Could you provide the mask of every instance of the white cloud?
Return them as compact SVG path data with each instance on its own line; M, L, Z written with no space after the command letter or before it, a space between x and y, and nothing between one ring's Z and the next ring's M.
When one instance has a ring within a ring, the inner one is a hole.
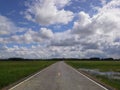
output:
M10 21L7 17L3 16L0 15L0 36L2 34L3 35L8 34L12 32L11 30L13 30L13 33L15 29L16 30L17 29L12 21Z
M53 32L49 29L45 28L41 28L40 33L41 37L43 38L47 38L48 39L53 37Z
M119 9L120 3L120 1L116 0L114 0L105 5L101 8L99 10L98 14L94 15L92 15L94 16L90 18L89 14L88 14L84 12L80 12L79 16L79 20L76 22L74 22L73 32L78 34L79 32L80 36L82 34L86 34L86 35L95 33L96 34L107 35L113 38L116 37L118 37L120 34L118 34L118 33L120 29L120 22L119 24L120 20L120 12L119 14L120 8Z
M82 11L77 15L79 16L79 20L75 22L74 23L73 29L72 33L74 33L82 35L90 34L94 31L93 30L92 31L90 27L89 29L89 27L92 21L91 20L90 16L84 12Z
M93 54L94 53L91 53L95 51L96 53L99 51L100 52L102 52L101 51L105 53L107 55L105 56L119 57L119 55L118 51L117 51L120 45L120 42L117 42L117 47L113 44L116 44L115 40L119 40L120 36L120 11L119 13L120 9L120 1L116 0L112 0L112 1L108 3L103 5L103 7L98 9L99 10L97 14L92 17L88 16L90 15L84 12L80 12L79 17L80 17L78 21L74 22L74 27L73 25L72 33L80 35L81 39L81 41L80 39L81 42L83 38L83 41L87 43L90 41L90 43L86 46L87 45L82 43L84 42L82 42L81 43L83 46L83 49L84 48L88 48L84 50L87 51L90 49L94 48L96 44L98 44L96 49L98 50L97 52L96 51L95 49L91 51L91 49L90 51L92 56ZM113 53L114 51L114 55L109 54L112 53ZM94 41L93 46L92 44L93 40ZM98 56L99 55L101 56L99 52ZM91 45L94 47L90 47ZM96 54L94 55L97 56ZM104 51L105 49L106 51ZM89 54L88 56L90 56ZM107 47L107 50L106 49Z
M25 28L21 28L16 26L10 19L4 16L0 15L0 35L7 35L12 33L21 32L25 30Z
M35 0L37 1L33 1L32 4L27 5L28 7L28 8L25 12L25 18L27 18L27 19L35 22L41 24L39 25L44 25L59 24L68 24L71 20L72 22L73 16L73 12L64 10L64 6L65 6L71 1L69 0Z
M3 43L12 43L10 42L14 43L12 42L21 44L24 43L35 43L33 42L41 43L45 43L50 41L50 38L51 40L54 36L54 32L53 34L52 30L46 28L41 28L39 31L35 31L31 29L27 29L29 30L24 34L20 35L13 35L9 37L5 38L0 38L0 41Z
M72 29L63 32L59 32L53 33L51 29L46 28L42 28L38 31L33 31L35 30L30 29L23 35L14 35L9 38L0 38L0 42L11 43L9 42L28 43L36 43L40 44L36 46L31 46L31 48L23 47L19 47L15 46L11 48L6 46L1 48L2 52L0 52L1 57L5 57L6 54L3 53L5 52L8 53L7 57L12 56L19 56L27 58L48 58L65 57L70 58L70 57L74 58L95 57L110 57L119 58L120 52L119 47L120 49L120 11L119 5L120 7L120 1L116 0L112 0L111 2L104 4L102 8L99 7L98 12L97 14L92 17L87 13L86 13L83 11L78 14L79 18L75 21ZM63 3L62 2L62 0L61 1L62 4L59 7L59 8L63 8L67 3L67 0ZM47 0L46 0L41 3L49 4L47 3ZM48 24L54 24L56 21L56 19L54 23L49 22ZM44 4L39 7L42 8ZM36 19L32 17L32 19L34 19L35 20ZM57 11L61 12L60 11L61 9ZM51 17L52 14L50 14L50 17ZM51 21L53 18L50 18ZM59 2L58 0L57 4ZM51 1L50 5L52 3ZM57 8L58 7L54 6L55 7ZM47 9L49 8L47 7L46 7ZM46 20L46 15L45 18ZM39 22L42 23L44 22Z

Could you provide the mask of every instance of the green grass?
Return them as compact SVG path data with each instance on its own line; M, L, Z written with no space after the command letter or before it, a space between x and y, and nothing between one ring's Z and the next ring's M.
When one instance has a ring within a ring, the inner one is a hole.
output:
M117 90L120 90L120 80L114 79L110 79L104 76L96 75L98 76L94 76L94 77L108 85L111 86Z
M67 63L69 64L77 69L82 68L95 69L99 69L101 71L113 71L120 72L120 61L68 61Z
M0 89L10 84L15 82L16 81L20 80L20 79L25 77L42 69L54 63L54 61L0 61Z
M81 68L92 69L99 69L101 71L111 71L120 72L120 61L67 61L66 63L77 69ZM104 76L96 75L98 76L92 76L98 79L106 84L110 85L111 86L117 90L120 90L120 80L110 79Z

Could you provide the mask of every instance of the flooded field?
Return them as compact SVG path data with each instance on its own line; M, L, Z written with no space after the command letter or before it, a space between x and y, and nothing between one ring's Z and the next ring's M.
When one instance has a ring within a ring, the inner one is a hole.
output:
M120 72L116 72L112 71L102 72L98 69L80 69L78 70L84 71L93 75L99 75L108 77L110 79L115 79L120 80Z
M86 72L100 81L114 88L114 90L120 90L120 61L70 61L66 63L68 63L68 64L75 68L79 70L84 70L82 71Z

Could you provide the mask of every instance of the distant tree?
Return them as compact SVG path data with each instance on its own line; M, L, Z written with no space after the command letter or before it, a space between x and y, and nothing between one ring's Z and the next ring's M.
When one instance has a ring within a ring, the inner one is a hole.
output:
M92 61L97 61L101 60L101 59L97 57L93 57L93 58L88 59Z
M7 60L14 61L20 61L25 60L23 58L19 58L13 57L14 58L10 58Z
M115 59L111 58L105 58L101 60L108 61L113 61Z

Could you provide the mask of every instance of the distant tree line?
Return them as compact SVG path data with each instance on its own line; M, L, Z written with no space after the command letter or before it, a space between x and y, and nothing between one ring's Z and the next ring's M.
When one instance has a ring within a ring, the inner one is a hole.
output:
M99 58L95 57L91 58L84 58L80 59L76 58L59 58L45 59L30 59L18 58L14 57L12 58L4 59L0 59L0 61L39 61L37 60L45 61L43 60L48 61L46 60L51 61L74 61L72 60L77 61L120 61L120 59L106 58Z

